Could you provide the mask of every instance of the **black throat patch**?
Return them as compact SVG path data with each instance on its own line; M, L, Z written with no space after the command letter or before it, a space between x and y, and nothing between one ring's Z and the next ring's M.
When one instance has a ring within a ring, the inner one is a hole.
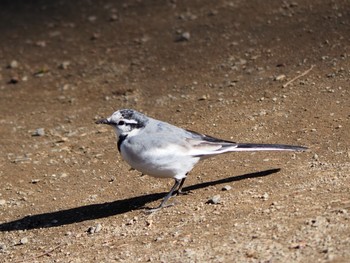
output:
M121 145L125 139L126 139L128 135L120 135L118 139L117 148L118 146L118 150L120 153Z

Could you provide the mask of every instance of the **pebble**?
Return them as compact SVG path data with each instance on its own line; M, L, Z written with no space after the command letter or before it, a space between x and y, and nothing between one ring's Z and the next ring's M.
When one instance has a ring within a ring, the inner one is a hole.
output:
M35 44L36 46L41 47L46 47L46 42L44 41L37 41Z
M191 36L189 32L183 32L181 35L182 39L188 41L189 40Z
M189 40L191 36L189 32L185 32L181 33L177 38L176 41L178 42L185 41L189 41Z
M277 76L273 79L276 81L280 81L285 79L286 77L286 75L282 74Z
M113 14L109 17L109 21L114 21L118 20L118 18L117 14Z
M8 83L11 84L17 84L19 81L19 77L17 76L12 76Z
M146 226L149 227L151 227L153 224L153 220L147 220L146 222Z
M207 100L209 97L209 95L204 95L199 98L200 101L205 100Z
M87 231L87 233L92 234L95 232L95 227L94 226L90 226Z
M40 179L32 179L31 182L32 184L36 184L40 182Z
M11 162L15 163L27 163L31 161L32 159L30 157L26 156L19 156L15 158L16 159Z
M261 197L261 199L263 199L265 201L269 199L269 194L265 192Z
M23 245L28 243L29 241L27 237L23 237L20 241L20 244Z
M34 133L33 132L32 136L44 136L45 135L45 131L44 128L39 128L37 129L36 129Z
M97 17L95 16L89 16L88 19L89 22L95 22L97 19Z
M70 65L71 64L70 61L64 61L59 65L59 69L65 69L63 70L67 69Z
M219 199L221 199L220 195L214 195L213 197L209 199L206 203L211 204L219 204L221 200Z
M11 69L18 68L19 64L16 60L12 60L8 66L8 68L13 68Z
M98 223L96 226L95 231L95 233L97 233L101 231L102 229L102 224Z
M232 189L232 187L228 185L225 185L222 189L222 191L228 191Z
M6 200L2 199L0 201L0 206L5 205L6 204Z
M94 32L90 38L90 40L96 40L100 38L100 34L99 34L95 32L95 34Z
M68 174L63 172L60 176L60 178L64 178L68 176Z
M87 233L92 234L100 232L102 228L102 226L99 222L98 224L95 225L97 226L92 226L88 228Z

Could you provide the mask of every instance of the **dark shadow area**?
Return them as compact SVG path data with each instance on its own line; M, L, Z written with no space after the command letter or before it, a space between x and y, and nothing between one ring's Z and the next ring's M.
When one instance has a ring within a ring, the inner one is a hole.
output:
M0 231L5 231L26 230L43 228L54 227L90 220L122 214L137 209L142 209L148 203L163 198L166 193L157 193L155 194L149 194L101 204L95 204L73 208L59 211L27 216L23 218L13 221L1 224L0 227ZM231 177L214 181L207 182L185 187L183 191L192 191L210 186L238 181L251 178L263 177L280 171L280 169L271 169L268 170Z
M279 172L281 169L279 168L275 168L277 169L271 169L263 171L252 173L237 176L221 179L214 181L206 182L193 185L182 188L184 192L189 191L191 191L215 185L228 183L247 179L267 176L271 174Z

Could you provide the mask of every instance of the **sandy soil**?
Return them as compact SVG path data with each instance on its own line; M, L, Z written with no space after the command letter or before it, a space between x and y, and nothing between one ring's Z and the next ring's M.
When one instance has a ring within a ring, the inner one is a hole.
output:
M3 0L0 4L0 135L0 262L310 262L349 262L350 258L350 134L350 60L350 2L345 0L246 1L242 0L160 1L87 1L18 1ZM121 108L133 108L176 125L220 138L243 142L296 144L308 146L311 151L303 153L238 153L219 156L199 164L188 177L185 189L192 190L190 194L174 198L176 205L150 215L143 214L144 208L157 206L174 182L140 175L138 171L131 171L118 154L114 133L110 128L95 125L94 121ZM207 204L208 199L220 194L220 204ZM226 185L232 189L222 191Z

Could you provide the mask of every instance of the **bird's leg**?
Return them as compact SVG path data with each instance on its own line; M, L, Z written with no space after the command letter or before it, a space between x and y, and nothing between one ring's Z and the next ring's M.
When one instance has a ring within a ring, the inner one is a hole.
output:
M164 198L160 205L156 208L145 211L148 213L152 213L157 211L164 207L166 207L174 205L175 204L170 204L166 205L166 203L172 196L175 190L178 189L182 182L183 181L185 181L182 178L181 182L179 179L175 179L175 183L169 192Z
M177 191L174 193L177 195L186 195L191 193L190 189L189 191L182 191L182 188L185 181L187 177L183 177L185 178L182 179ZM189 174L187 173L186 173L186 176Z
M182 179L179 186L177 192L176 190L175 195L188 194L188 191L184 192L182 190L183 185L186 179L186 177Z

